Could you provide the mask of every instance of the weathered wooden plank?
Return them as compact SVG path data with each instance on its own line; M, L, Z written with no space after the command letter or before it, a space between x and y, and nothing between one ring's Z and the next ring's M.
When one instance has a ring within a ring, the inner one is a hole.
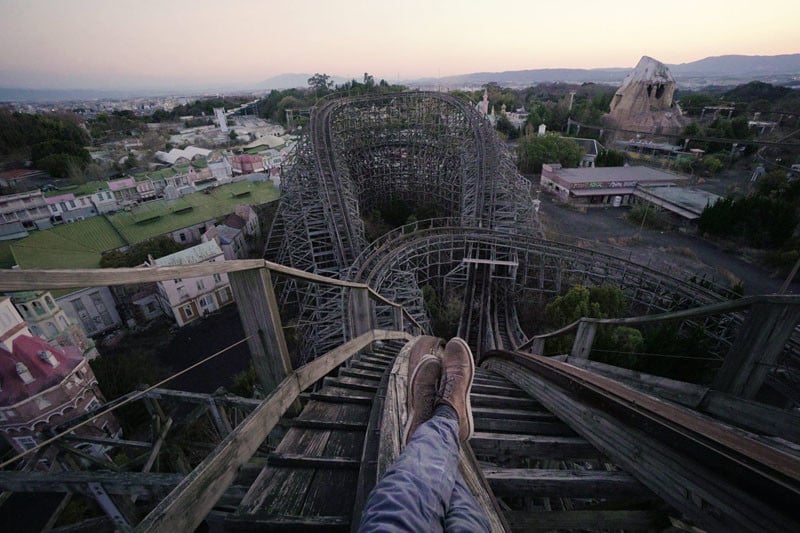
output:
M585 320L581 320L578 325L577 330L570 353L570 358L583 359L588 359L597 330L597 325L591 322Z
M377 390L378 386L374 381L370 381L345 376L341 377L326 377L323 381L323 385L327 385L337 387L363 391L374 392Z
M510 527L506 520L499 503L496 498L478 463L478 462L468 442L460 446L460 458L459 467L463 480L474 496L478 504L483 510L488 520L492 533L500 533L510 531Z
M288 453L272 453L268 455L268 461L270 466L285 467L342 469L357 469L360 465L360 460L349 457L334 457L310 456Z
M338 403L348 403L366 405L370 405L372 402L373 396L357 395L346 389L329 389L328 391L320 392L313 392L301 395L302 397L321 402Z
M166 398L183 402L207 405L209 400L212 399L218 403L232 407L247 408L253 408L258 406L261 402L261 400L240 397L233 394L213 394L199 393L168 389L160 388L156 388L147 392L144 397L156 399L162 399Z
M352 515L351 530L355 533L369 494L377 482L377 460L379 453L379 447L386 392L389 382L390 372L385 372L377 390L371 409L362 449L360 456L361 461L356 486Z
M262 260L234 260L169 267L122 268L106 269L68 269L38 270L32 269L4 270L0 279L0 291L40 290L135 284L170 280L180 278L191 278L209 276L215 274L239 272L263 268L266 263Z
M373 364L368 362L358 361L354 361L350 364L349 368L354 369L358 369L382 373L386 368L387 365L379 364Z
M561 460L576 459L594 459L602 457L602 453L597 450L586 439L574 437L546 437L530 435L517 435L476 432L470 441L471 446L476 455L493 457L508 458L551 459Z
M576 436L576 433L568 426L560 421L552 422L546 422L497 418L474 417L475 431L490 433L505 433L547 436Z
M471 391L473 394L477 394L500 395L510 397L514 397L529 398L529 396L523 391L516 387L472 382L473 383Z
M754 431L768 435L775 436L800 444L800 414L794 411L790 411L759 403L745 400L717 391L709 391L698 407L702 411L727 422L741 426Z
M716 530L742 529L747 530L778 530L793 529L791 519L760 501L752 494L728 482L695 459L671 449L667 444L638 429L626 425L603 411L574 398L540 376L515 363L498 359L486 361L487 366L501 373L534 396L578 433L604 452L609 458L670 504L705 527ZM637 405L647 405L650 401L645 395L639 395ZM590 379L597 381L604 379L596 376Z
M347 422L339 421L335 419L307 419L299 418L281 420L281 423L295 428L322 429L344 431L365 431L367 427L367 422Z
M379 382L382 376L382 372L352 369L347 368L343 368L338 371L339 376L345 376L354 378L358 379L371 380L375 382Z
M670 379L585 359L579 359L568 357L564 361L571 365L586 369L598 374L621 381L627 385L642 391L685 405L693 407L697 406L708 391L708 387Z
M366 286L357 288L350 288L348 301L349 309L349 322L352 336L356 337L372 329L373 320L373 316L369 294L369 288Z
M261 384L265 391L270 391L290 373L293 367L285 340L278 306L269 271L265 269L231 272L229 277L234 297L237 303L240 319L246 336L253 364Z
M339 469L324 469L318 471L309 487L305 503L302 512L303 516L321 516L342 514L347 510L351 510L354 503L358 473L356 469L349 470Z
M761 387L771 365L775 363L778 357L800 320L800 304L778 304L756 303L752 307L744 324L716 376L712 388L748 399L754 397Z
M306 531L320 531L343 532L348 530L351 517L334 515L328 516L292 516L286 515L282 516L270 515L266 516L232 515L225 520L225 529L233 531L274 531L302 533Z
M506 511L505 515L513 531L541 531L585 529L594 530L623 530L642 531L662 529L669 526L669 522L663 514L655 511L607 510L576 510L574 511Z
M317 470L310 467L308 468L280 468L268 469L274 472L269 478L269 483L258 497L254 499L251 505L245 505L244 499L236 514L288 515L300 515L305 504L305 500L308 494L308 489L312 482ZM253 493L252 489L248 493ZM260 501L260 505L256 505Z
M36 472L14 471L0 471L0 489L15 492L56 492L90 494L88 483L100 483L108 494L133 495L151 497L163 495L179 483L184 475L167 473L117 472L111 472L101 471Z
M319 456L323 454L331 433L330 430L322 430L291 428L284 437L274 451L278 453L302 454L312 456Z
M699 385L678 381L588 360L567 359L567 363L622 382L634 389L693 408L724 421L755 432L783 438L800 444L800 415L791 411L744 399Z
M496 408L490 407L482 407L472 406L473 418L500 418L510 420L526 420L548 422L554 422L559 420L553 414L546 411L533 411L521 409Z
M356 432L336 430L332 432L325 449L324 456L337 457L348 457L360 460L362 454L365 436L363 431Z
M483 394L472 393L470 397L472 405L479 407L506 408L521 409L542 410L541 404L529 397L522 398Z
M625 472L617 471L569 470L553 470L510 468L489 468L482 470L494 493L503 496L516 496L562 498L593 498L609 500L641 495L650 492L634 478Z

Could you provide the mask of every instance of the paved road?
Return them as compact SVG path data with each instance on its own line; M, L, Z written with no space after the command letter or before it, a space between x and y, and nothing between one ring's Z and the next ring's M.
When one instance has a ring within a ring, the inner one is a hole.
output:
M624 219L629 208L591 208L583 212L554 202L551 196L542 194L541 198L540 217L548 238L576 244L621 257L670 273L685 280L694 275L703 276L727 287L737 280L741 280L746 294L767 294L776 292L784 281L759 265L743 260L738 254L722 249L715 244L690 234L684 234L677 231L660 231L644 229L637 240L639 228ZM796 282L790 286L789 293L800 294L800 283Z

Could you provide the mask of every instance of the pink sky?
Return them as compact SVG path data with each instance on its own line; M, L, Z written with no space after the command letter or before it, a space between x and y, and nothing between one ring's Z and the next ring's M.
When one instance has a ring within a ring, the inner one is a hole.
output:
M125 88L254 83L285 72L316 72L359 77L365 71L388 80L478 72L557 67L633 67L643 54L668 63L681 63L723 54L773 55L800 52L800 3L796 0L715 0L656 2L620 0L606 3L597 1L507 0L499 3L467 0L79 0L0 0L0 86L67 88Z

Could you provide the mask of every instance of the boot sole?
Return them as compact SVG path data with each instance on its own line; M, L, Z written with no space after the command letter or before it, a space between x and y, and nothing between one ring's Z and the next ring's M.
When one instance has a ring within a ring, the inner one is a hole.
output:
M416 412L413 408L414 399L412 395L414 389L412 384L415 380L420 369L429 361L434 361L438 365L438 357L432 354L426 354L420 359L411 376L408 383L408 397L407 420L404 428L403 437L403 443L407 444L411 436L410 434L413 422L416 416Z
M471 373L466 393L466 399L465 403L467 415L467 420L468 432L467 436L464 440L465 442L472 438L474 431L474 421L471 406L470 395L475 373L475 361L471 350L465 340L464 340L459 337L454 337L451 342L455 341L461 344L466 350L469 355L470 369Z

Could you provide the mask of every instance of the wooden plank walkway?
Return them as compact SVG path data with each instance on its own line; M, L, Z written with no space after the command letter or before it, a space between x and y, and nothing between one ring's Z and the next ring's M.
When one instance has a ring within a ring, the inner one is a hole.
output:
M351 526L366 433L368 429L372 402L383 374L387 370L402 346L401 342L391 341L356 356L347 366L340 368L336 376L325 377L319 390L300 396L307 399L304 408L296 418L287 420L288 430L247 492L235 512L226 518L225 527L232 530L251 530L255 528L279 531L348 531Z

